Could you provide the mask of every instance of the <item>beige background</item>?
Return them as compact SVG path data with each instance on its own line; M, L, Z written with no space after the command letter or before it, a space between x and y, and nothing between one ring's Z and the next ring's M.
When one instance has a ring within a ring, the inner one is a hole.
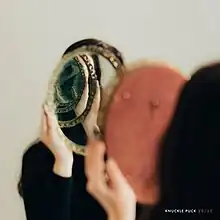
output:
M117 46L125 55L128 61L145 57L156 58L173 63L187 75L196 67L205 61L220 58L220 48L219 44L220 38L219 15L220 1L214 0L186 0L182 1L172 0L113 0L109 1L101 0L89 0L85 1L67 0L0 0L0 106L0 216L0 220L25 220L23 205L16 192L16 182L20 168L21 154L25 147L37 134L40 115L40 107L45 94L48 79L55 65L65 48L72 43L82 38L93 37L100 38Z

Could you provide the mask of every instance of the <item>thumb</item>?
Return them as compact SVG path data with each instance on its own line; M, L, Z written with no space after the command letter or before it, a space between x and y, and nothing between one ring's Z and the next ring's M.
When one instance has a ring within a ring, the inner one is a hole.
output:
M106 164L106 170L108 174L110 180L112 184L115 189L120 189L124 187L124 186L128 184L127 181L122 173L119 168L117 164L114 160L115 159L109 158Z
M49 107L45 105L44 107L46 118L47 125L48 131L50 131L54 129L58 124L56 116L54 112L55 111L49 110Z

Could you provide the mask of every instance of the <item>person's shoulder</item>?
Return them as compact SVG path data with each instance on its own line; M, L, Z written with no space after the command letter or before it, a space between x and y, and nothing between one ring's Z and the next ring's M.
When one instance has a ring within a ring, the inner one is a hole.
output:
M23 165L28 164L35 164L35 166L39 166L41 164L49 163L53 161L53 156L49 149L38 139L29 144L29 145L25 151L23 155Z

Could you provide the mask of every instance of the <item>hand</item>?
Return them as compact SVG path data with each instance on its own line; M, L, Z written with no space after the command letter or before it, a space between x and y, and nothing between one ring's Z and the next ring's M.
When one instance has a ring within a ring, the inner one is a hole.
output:
M108 214L109 219L116 220L134 220L136 211L136 202L135 195L132 189L119 169L116 163L113 159L108 159L107 163L105 164L104 160L105 146L102 142L94 141L87 148L87 155L85 159L85 171L88 179L87 186L87 190L103 207ZM108 181L107 182L106 173L108 177Z
M58 122L55 114L49 111L48 107L44 105L43 111L44 109L43 114L41 128L41 133L40 138L41 140L48 148L53 154L55 158L54 171L55 173L65 177L68 177L72 175L72 170L73 156L72 152L65 144L62 140L57 130L58 126Z

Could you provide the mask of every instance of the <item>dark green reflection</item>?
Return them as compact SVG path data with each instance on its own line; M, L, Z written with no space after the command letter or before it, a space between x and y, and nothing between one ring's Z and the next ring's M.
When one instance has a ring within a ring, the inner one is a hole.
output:
M77 58L74 58L70 60L64 65L62 70L55 85L54 102L55 100L56 106L56 112L58 116L58 120L69 120L76 116L74 116L73 111L76 107L78 104L80 100L84 90L86 81L85 80L85 75L83 67L81 63L79 62Z

